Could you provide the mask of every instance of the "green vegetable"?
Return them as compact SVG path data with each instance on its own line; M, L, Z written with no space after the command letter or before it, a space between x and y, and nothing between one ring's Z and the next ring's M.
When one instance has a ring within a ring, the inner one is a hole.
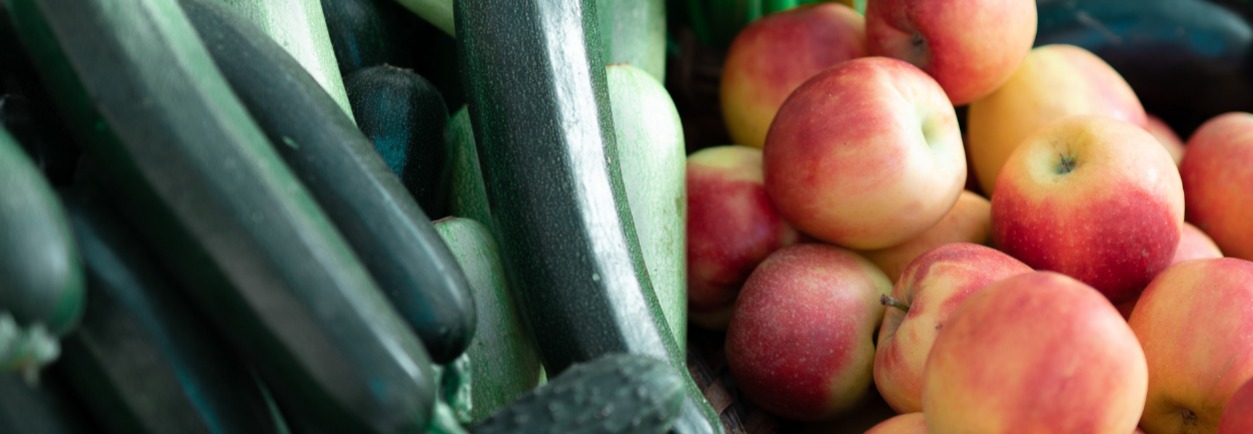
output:
M413 51L407 42L409 37L416 33L408 27L418 20L392 0L320 0L330 39L341 76L346 80L351 73L366 67L387 64L406 67L413 66Z
M51 370L42 374L37 384L28 383L21 376L10 373L0 375L0 432L7 433L34 434L78 434L93 433L98 431L88 414L79 401L69 390L64 381L56 370Z
M482 224L489 234L493 232L490 208L469 113L468 107L462 107L449 119L445 135L451 155L450 162L450 173L449 210L451 215L470 219Z
M664 82L666 62L666 6L664 0L596 0L600 23L602 48L605 62L610 64L619 63L631 64L647 72L659 81Z

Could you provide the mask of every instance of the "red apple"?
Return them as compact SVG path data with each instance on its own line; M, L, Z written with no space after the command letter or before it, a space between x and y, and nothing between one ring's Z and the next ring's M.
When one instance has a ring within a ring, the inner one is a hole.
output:
M1045 45L1032 50L1007 82L991 94L970 104L967 114L968 141L966 145L973 164L971 168L978 180L984 194L993 197L1001 168L1009 156L1024 139L1046 124L1069 115L1088 114L1114 117L1144 127L1147 123L1145 111L1135 93L1118 72L1094 54L1082 48L1069 45Z
M920 67L938 81L954 105L964 105L987 95L1007 81L1031 49L1037 29L1036 3L1032 0L877 0L868 2L866 10L866 28L868 48L871 54L898 58Z
M1215 432L1225 405L1242 385L1253 378L1253 262L1234 258L1216 258L1187 261L1171 266L1157 276L1144 291L1128 322L1143 347L1149 368L1148 395L1140 425L1148 433L1170 433Z
M1226 403L1217 428L1217 434L1246 434L1253 433L1253 381L1246 381Z
M989 244L991 240L991 206L988 200L972 192L963 190L959 195L958 200L939 222L921 234L901 244L882 249L858 252L880 267L894 283L898 280L906 266L920 255L936 247L949 243L965 242L979 244Z
M956 201L965 180L965 161L954 109L936 82L916 67L902 61L878 56L848 60L824 71L804 83L786 100L770 129L764 151L765 188L782 215L802 232L824 241L855 249L876 249L898 244L918 235L938 222Z
M1144 407L1149 371L1144 354L1129 325L1100 293L1075 279L1053 272L1033 272L1002 279L971 295L951 316L936 339L926 364L922 394L923 407L929 433L1013 433L1017 434L1124 433L1133 431Z
M689 320L700 327L718 330L725 329L738 292L754 268L773 251L796 242L799 235L778 213L767 197L764 188L760 149L743 146L721 146L701 150L688 156L686 172L687 204L687 256L688 278L687 285Z
M739 388L749 400L771 413L788 419L809 421L833 418L855 407L871 391L875 330L885 311L878 299L890 291L891 284L881 271L870 262L848 250L823 244L799 244L778 250L757 267L743 287L727 330L725 350L729 369Z
M926 434L928 433L923 413L918 412L913 413L899 414L876 425L863 434Z
M1157 273L1169 264L1179 242L1183 220L1183 190L1178 171L1167 153L1143 127L1103 116L1073 116L1051 123L1025 140L1006 162L991 200L994 245L1036 269L1058 271L1097 288L1115 304L1133 299Z
M902 277L893 288L891 298L883 300L893 306L887 309L879 331L874 368L875 384L886 402L899 413L922 411L921 393L924 367L935 340L952 313L967 297L991 283L1018 274L1032 272L1031 268L1019 261L996 250L980 245L965 243L954 243L941 246L927 252L908 265Z
M819 3L798 7L766 16L744 27L729 46L723 67L720 85L720 99L723 116L733 143L762 148L769 127L779 108L790 93L805 81L823 69L843 61L866 55L864 18L848 6L836 3Z
M1193 225L1186 222L1182 226L1180 240L1170 264L1173 265L1186 260L1224 257L1222 253L1214 242L1205 234ZM1139 295L1136 298L1117 304L1117 308L1124 318L1129 318L1139 299Z
M1169 125L1159 118L1150 114L1147 118L1146 130L1151 133L1168 152L1177 165L1180 163L1185 152L1185 145L1182 140Z
M1238 112L1224 114L1207 121L1189 138L1185 155L1179 166L1185 191L1187 220L1209 235L1227 256L1253 260L1253 231L1249 223L1253 220L1253 167L1253 114Z

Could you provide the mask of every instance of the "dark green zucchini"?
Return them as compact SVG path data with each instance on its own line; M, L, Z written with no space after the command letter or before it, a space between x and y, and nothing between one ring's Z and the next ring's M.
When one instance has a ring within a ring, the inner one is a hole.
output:
M449 185L450 152L444 138L444 130L448 120L448 111L439 90L424 78L409 70L387 65L378 65L361 69L346 78L345 84L358 125L387 164L430 217L438 219L447 216L447 201Z
M296 176L308 187L312 194L350 244L398 312L422 340L431 357L439 364L455 359L469 344L475 328L474 303L464 275L424 212L388 168L368 140L294 59L249 23L215 1L187 0L181 2L191 21L204 40L218 68ZM378 122L374 114L363 110L357 120L363 127Z
M267 402L249 369L190 305L134 233L104 201L72 192L62 195L81 251L87 278L87 305L82 327L65 339L59 368L80 396L90 397L84 404L108 431L115 433L275 433L277 424L270 414Z
M176 0L5 0L22 41L74 133L95 160L121 210L189 297L247 362L257 370L296 432L417 432L427 426L436 389L431 376L431 360L314 199L281 160L223 78Z
M78 399L67 387L55 368L41 374L38 384L30 384L20 376L10 373L0 375L0 433L27 434L85 434L99 431Z
M0 315L8 318L0 333L0 373L17 370L33 376L41 366L54 360L58 354L56 338L65 335L79 324L84 306L84 279L78 251L63 208L49 183L25 152L4 129L0 127Z
M554 378L548 383L522 396L486 419L470 427L471 434L555 433L614 434L652 434L664 432L673 424L679 413L684 397L683 375L665 362L645 356L621 354L609 354L592 361L575 365Z
M648 355L666 360L676 367L685 367L685 358L669 330L645 268L618 165L610 163L617 153L598 33L594 0L460 0L455 3L456 30L471 116L494 224L512 289L548 372L554 376L573 364L617 352ZM690 377L686 375L687 395L675 431L682 433L722 432L720 420Z
M392 0L320 0L328 31L341 74L345 78L352 73L366 67L387 64L403 67L413 67L413 48L404 43L414 34L413 26L419 23L417 17Z

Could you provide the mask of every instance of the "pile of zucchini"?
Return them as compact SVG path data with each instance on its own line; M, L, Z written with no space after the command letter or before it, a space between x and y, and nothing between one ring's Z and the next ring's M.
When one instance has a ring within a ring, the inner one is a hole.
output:
M393 0L0 0L0 296L0 432L425 433L587 432L606 433L721 433L723 425L685 369L682 130L652 131L643 125L678 117L665 97L660 111L647 99L664 73L664 8L661 0L466 0L405 3L452 9L456 60L466 103L451 118L440 88L410 70L390 65L398 51ZM619 25L601 37L599 8L621 10L639 3L647 33ZM607 71L607 63L637 61L645 68Z

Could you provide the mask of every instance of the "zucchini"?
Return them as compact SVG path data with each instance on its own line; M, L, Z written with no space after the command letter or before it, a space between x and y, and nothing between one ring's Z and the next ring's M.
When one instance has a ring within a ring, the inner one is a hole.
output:
M492 233L482 224L469 218L452 217L436 221L435 227L456 258L469 280L478 314L477 332L467 352L471 362L470 375L472 380L470 420L480 421L498 409L539 385L542 367L531 336L527 333L509 289L500 255Z
M687 303L686 246L686 152L682 125L676 107L661 82L644 70L627 64L612 64L607 67L607 82L613 115L617 156L614 160L620 168L645 264L664 315L679 347L686 348Z
M12 374L0 374L0 432L20 434L81 434L99 432L75 395L67 388L57 370L53 369L42 374L38 384L30 384L19 376Z
M209 433L220 432L275 433L277 424L271 415L264 394L244 365L182 296L129 227L99 198L87 198L73 191L63 196L83 258L87 279L87 304L82 327L63 342L64 353L57 366L80 396L91 397L84 404L110 433Z
M349 117L353 117L329 34L320 0L217 0L227 3L260 28L300 63L303 68L319 83Z
M200 310L259 374L296 432L382 432L419 431L427 425L435 392L427 353L394 311L328 218L276 153L230 89L175 0L5 0L21 38L61 111L108 183L121 210Z
M185 0L180 2L208 48L216 65L295 175L307 186L408 325L421 338L431 358L439 364L455 359L469 344L475 325L473 301L465 277L434 229L428 217L391 172L370 143L298 63L256 29L229 10L210 0ZM374 124L372 115L362 117L362 127Z
M653 434L664 432L673 424L679 413L684 397L683 375L665 362L645 356L624 354L608 354L593 361L577 364L554 378L547 384L521 397L483 421L470 427L469 432L473 434L551 433Z
M594 0L460 0L455 3L458 50L466 78L467 98L496 234L504 257L510 285L549 374L558 374L573 364L617 352L648 355L669 361L674 367L685 367L684 352L672 337L645 268L618 165L610 163L617 153L601 55ZM723 432L722 424L690 376L686 376L687 394L675 430L680 433Z
M665 81L666 44L666 6L664 0L597 0L597 7L600 24L601 46L604 54L603 58L607 64L624 63L637 67L651 75L659 82Z
M493 233L490 209L481 169L468 107L464 106L449 119L445 135L450 155L450 173L449 209L450 215L471 219L483 225L489 233ZM471 277L467 271L467 278Z
M411 48L403 42L411 39L414 33L412 28L418 19L391 0L320 0L330 39L341 76L346 79L351 73L366 67L387 64L403 67L413 67Z
M84 278L79 254L63 208L47 180L22 149L4 129L0 127L0 372L19 370L32 377L45 364L55 359L58 353L56 337L63 336L77 326L84 310Z
M424 78L409 70L387 65L378 65L362 69L347 77L346 84L352 108L357 117L359 127L422 208L431 218L441 218L447 215L450 152L444 138L444 130L448 120L448 110L438 89Z

